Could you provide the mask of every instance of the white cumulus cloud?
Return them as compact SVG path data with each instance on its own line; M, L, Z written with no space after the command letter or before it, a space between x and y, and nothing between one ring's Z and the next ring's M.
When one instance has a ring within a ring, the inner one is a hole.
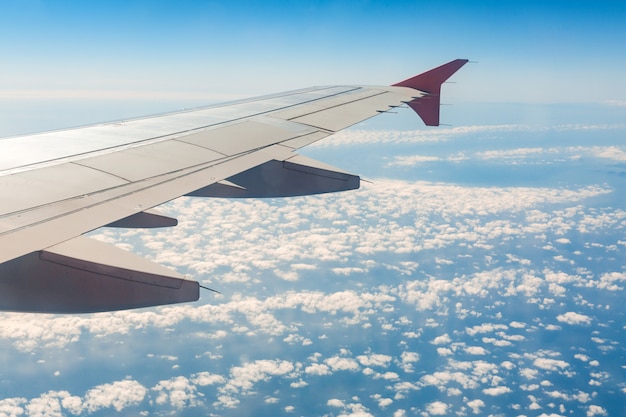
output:
M591 317L586 315L574 312L567 312L557 316L557 321L565 323L572 325L582 324L587 325L591 323Z

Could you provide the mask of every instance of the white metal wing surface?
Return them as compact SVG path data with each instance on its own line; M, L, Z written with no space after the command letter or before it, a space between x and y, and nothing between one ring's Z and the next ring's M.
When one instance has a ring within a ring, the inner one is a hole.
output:
M0 142L0 310L72 313L116 310L198 300L199 284L173 271L133 254L81 235L100 227L163 227L176 225L176 220L155 212L152 208L183 195L202 197L282 197L348 190L359 188L359 177L299 155L296 150L363 120L406 103L419 114L427 125L439 125L439 97L441 84L468 61L457 60L389 87L361 86L336 86L312 88L220 105L131 120L4 139Z

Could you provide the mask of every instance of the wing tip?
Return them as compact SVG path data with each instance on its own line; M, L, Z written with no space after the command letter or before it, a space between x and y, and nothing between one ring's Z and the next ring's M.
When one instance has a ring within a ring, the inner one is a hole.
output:
M440 95L441 85L469 61L468 59L456 59L445 64L395 84L393 86L412 88L427 93L423 96L414 99L407 104L420 116L426 126L440 126Z
M456 59L447 63L397 83L392 86L397 86L408 87L425 92L429 94L438 94L441 84L449 78L469 61L468 59Z

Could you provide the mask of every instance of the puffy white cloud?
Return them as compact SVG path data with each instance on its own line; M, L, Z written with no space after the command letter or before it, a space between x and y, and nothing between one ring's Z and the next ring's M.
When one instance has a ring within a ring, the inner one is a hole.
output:
M436 401L427 405L426 408L427 412L432 415L446 415L448 411L449 405L440 401Z
M451 340L448 334L447 333L440 336L435 337L432 342L432 344L436 345L447 344L451 342Z
M600 277L600 281L597 285L598 288L604 289L612 291L621 291L625 287L617 285L617 283L622 283L626 282L626 273L620 272L609 272L603 273Z
M34 416L48 416L53 417L66 415L65 411L75 415L86 413L90 414L103 409L112 408L119 412L128 407L139 405L147 395L148 390L135 380L123 380L97 386L88 390L83 397L72 395L66 391L50 391L28 401L23 398L11 398L0 400L0 416L20 416L26 414Z
M503 386L500 386L496 387L483 389L483 393L487 395L493 396L497 396L512 392L512 391L509 387Z
M475 335L479 333L485 333L492 332L498 330L504 330L508 329L508 326L501 324L485 323L480 325L476 325L470 328L465 329L466 333L471 336Z
M294 382L290 383L290 387L293 388L302 388L308 386L308 384L307 382L303 380L301 380Z
M392 357L388 355L380 354L369 354L367 355L360 355L356 358L361 365L366 366L370 366L387 367L391 361Z
M562 360L555 359L549 358L536 358L533 363L537 367L545 370L552 371L562 370L569 367L569 363Z
M187 377L179 376L166 380L162 380L151 389L157 393L156 400L155 400L157 404L168 404L177 409L182 409L186 407L198 405L197 398L197 388Z
M83 409L83 402L82 398L75 396L67 396L60 401L64 409L68 410L71 414L77 415L81 413Z
M420 359L420 355L418 353L414 352L407 351L403 351L401 354L401 359L403 363L417 362Z
M492 344L495 346L503 347L504 346L512 346L512 343L507 340L501 340L493 338L483 337L482 340L483 343L487 343Z
M482 400L478 399L474 399L476 400L469 401L465 404L471 409L474 414L480 414L481 412L481 407L482 409L485 405L485 404Z
M568 313L561 314L557 316L557 320L571 325L583 324L587 325L591 323L591 317L586 315L574 312L566 312Z
M596 405L590 405L587 410L587 414L586 412L587 417L600 416L606 416L608 415L607 411L603 407Z
M448 356L453 355L453 351L451 349L447 348L437 348L437 351L438 355L443 356Z
M24 398L6 398L0 400L0 415L4 417L16 417L20 416L24 414L24 405L28 401Z
M272 377L285 375L290 373L295 370L294 364L288 361L280 360L258 360L246 363L241 366L232 367L230 370L230 378L222 388L222 392L244 392L252 390L254 384L260 381L268 380Z
M59 392L54 391L50 391L37 398L32 399L26 406L25 408L29 416L38 417L63 417L63 414L60 400L70 395L68 393L63 391Z
M420 361L420 356L417 352L403 351L401 355L401 360L399 364L405 372L413 372L413 363Z
M533 379L537 378L537 377L539 373L540 372L535 369L528 368L524 368L519 370L519 372L522 377L529 379Z
M331 373L329 366L328 366L324 364L313 363L305 368L305 373L313 375L327 375Z
M489 352L486 349L480 346L469 346L464 349L466 353L473 355L485 355Z
M324 360L324 363L328 365L333 371L355 371L359 369L359 365L355 359L335 356Z
M345 406L344 402L338 399L329 399L327 402L328 407L329 406L336 407L343 407Z
M236 408L240 402L240 400L232 396L226 395L217 395L217 400L212 404L216 407L232 408Z
M378 406L383 409L389 406L393 403L393 400L390 398L380 398L376 401L378 401Z
M222 375L214 374L207 372L202 372L192 375L191 380L193 383L199 386L204 386L218 384L223 384L226 380Z
M463 372L440 371L421 377L419 382L425 385L430 385L439 387L443 387L449 383L454 382L459 384L466 389L472 389L476 388L480 385L476 380L476 378Z

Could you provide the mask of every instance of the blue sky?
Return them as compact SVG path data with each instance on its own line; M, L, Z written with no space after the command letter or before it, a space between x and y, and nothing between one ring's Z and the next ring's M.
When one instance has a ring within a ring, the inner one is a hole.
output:
M459 73L455 80L459 85L450 90L451 99L475 102L601 102L609 100L626 101L626 85L623 73L626 57L621 50L626 41L626 10L621 1L318 1L312 2L122 1L92 2L69 1L7 1L0 6L0 35L5 40L0 46L3 62L0 72L0 93L6 97L39 95L70 98L156 98L198 102L269 93L308 86L340 83L389 84L454 58L467 58L480 62Z

